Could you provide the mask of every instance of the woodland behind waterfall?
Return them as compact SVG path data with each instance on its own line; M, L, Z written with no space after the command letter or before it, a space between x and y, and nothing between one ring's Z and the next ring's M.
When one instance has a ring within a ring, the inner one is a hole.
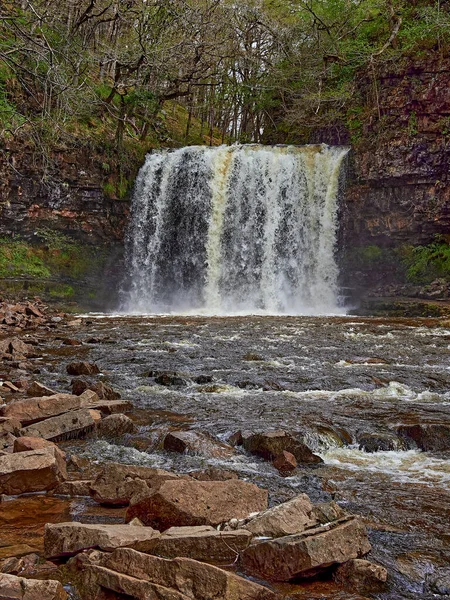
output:
M55 145L102 147L126 157L127 149L195 143L248 142L278 143L314 141L312 133L324 127L346 130L356 138L364 121L383 118L377 102L377 76L387 64L391 67L412 55L445 54L450 38L449 1L365 0L245 0L237 2L225 0L6 0L0 9L0 136L5 140L25 138L40 151ZM363 77L369 81L363 89L358 83Z

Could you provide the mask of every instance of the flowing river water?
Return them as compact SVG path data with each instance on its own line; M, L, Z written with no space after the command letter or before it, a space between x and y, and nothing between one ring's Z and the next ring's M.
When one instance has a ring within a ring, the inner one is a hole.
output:
M370 558L389 568L389 587L378 598L434 598L441 578L449 575L450 455L445 451L420 451L413 442L398 435L398 426L409 424L450 424L450 330L443 321L341 317L232 317L224 318L181 316L144 317L85 315L76 333L83 346L59 346L50 333L43 339L40 381L61 390L70 390L70 376L66 375L65 364L74 360L93 360L101 367L102 376L134 404L131 415L139 431L115 440L88 439L63 443L65 450L101 463L109 461L160 467L184 472L214 466L236 471L240 477L268 488L272 505L305 491L315 501L334 499L343 507L365 517L373 547ZM162 450L162 439L171 429L193 429L211 434L224 441L235 431L284 429L303 437L307 444L325 460L323 465L298 469L291 477L281 477L273 466L240 450L232 457L218 458L206 448L197 455L180 455ZM43 523L63 520L105 521L105 510L94 507L89 499L72 500L35 496L2 504L0 523L8 533L10 543L33 539L37 544ZM308 585L280 587L286 598L351 598L333 587L332 582L317 582ZM151 371L179 372L181 379L178 386L157 386ZM359 447L369 439L392 449L368 453ZM111 510L107 519L120 522L124 512Z

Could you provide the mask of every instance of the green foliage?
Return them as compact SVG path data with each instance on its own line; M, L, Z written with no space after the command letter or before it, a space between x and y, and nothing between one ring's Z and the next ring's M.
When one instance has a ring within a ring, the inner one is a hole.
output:
M416 114L413 110L410 114L408 122L408 134L411 138L412 137L416 136L418 132L418 123Z
M411 283L424 284L430 283L437 278L441 278L450 279L450 245L438 237L435 242L425 246L420 246L414 247L408 246L403 249L403 261L407 269L407 278Z
M25 276L39 278L45 278L50 276L50 270L45 264L41 256L37 255L31 247L23 241L19 240L4 238L0 238L0 277L5 278L12 277Z

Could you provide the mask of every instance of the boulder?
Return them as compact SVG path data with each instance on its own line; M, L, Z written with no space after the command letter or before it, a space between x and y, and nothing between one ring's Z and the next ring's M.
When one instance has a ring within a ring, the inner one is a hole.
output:
M362 559L352 559L338 566L333 576L335 581L345 589L359 593L366 594L371 594L381 592L385 586L387 579L387 570L381 566Z
M31 397L35 397L50 396L57 394L58 393L40 383L35 381L34 381L27 387L27 395Z
M92 482L91 480L75 480L73 481L66 481L58 485L52 492L56 495L75 497L90 497L90 486Z
M166 559L142 553L129 549L117 549L104 560L104 568L114 572L118 572L141 581L146 581L172 590L191 600L275 600L274 592L260 585L212 565L187 558ZM152 595L133 595L138 598L152 598ZM95 571L98 567L87 567ZM101 583L102 587L108 587Z
M117 437L128 433L132 433L135 429L134 423L130 418L123 414L112 414L103 419L100 423L97 429L98 436L111 437Z
M358 437L359 449L371 453L382 451L393 451L398 450L401 445L400 440L395 436L391 434L375 433L366 433Z
M13 557L18 558L29 555L36 552L38 550L26 544L18 544L11 546L4 546L0 547L0 560Z
M35 357L36 355L34 350L32 346L24 342L16 337L11 338L7 338L0 341L0 354L4 354L19 355L26 357Z
M97 394L100 399L113 400L121 399L120 393L116 392L112 387L100 381L92 383L87 382L81 379L73 379L71 383L72 387L72 393L76 395L81 395L84 391L88 389L93 391Z
M44 448L46 449L9 454L0 457L0 494L15 495L33 492L46 491L54 488L61 482L67 479L67 474L65 462L61 452L57 449L51 448Z
M268 498L268 492L252 484L238 480L216 481L174 480L163 482L159 489L148 495L139 496L131 500L126 516L127 522L137 516L144 524L163 530L173 526L186 526L209 525L216 526L233 518L243 518L254 512L258 512L267 508Z
M406 439L414 441L418 448L424 451L444 451L450 449L450 424L442 423L437 423L433 424L400 425L397 430L399 435Z
M236 472L218 468L212 467L208 467L210 468L194 471L190 471L189 476L196 480L203 481L224 481L232 479L238 479L239 477Z
M116 548L127 547L145 552L153 547L154 539L162 535L150 527L137 527L128 525L104 524L84 524L76 522L67 522L55 524L46 523L44 535L44 544L45 554L48 558L74 555L85 549L98 548L105 551L111 551Z
M291 535L254 544L241 553L241 562L245 572L269 581L289 581L296 578L314 576L317 572L336 564L344 563L351 559L360 557L369 552L371 548L364 524L357 518L350 516L329 524L304 531L303 533Z
M21 428L22 425L18 419L10 417L0 417L0 436L10 433L13 434L17 434Z
M129 504L131 498L144 490L147 495L152 491L158 489L162 483L168 480L182 478L182 476L160 469L111 463L102 470L93 482L90 488L91 495L95 501L103 505L118 506L125 506Z
M314 505L314 511L316 516L318 520L321 524L326 524L350 515L332 500L331 502L325 502L319 503Z
M22 429L21 436L38 437L48 440L60 441L82 437L95 430L96 426L101 420L101 412L90 409L81 409L50 418Z
M175 387L179 387L188 385L189 380L182 376L178 373L174 372L162 372L154 371L149 373L150 377L154 376L156 384L168 387L174 386Z
M66 600L68 596L60 582L55 580L44 580L28 579L7 574L0 573L0 597L9 600Z
M299 441L286 432L280 430L262 433L251 434L243 437L243 445L246 450L269 461L273 460L284 451L291 453L299 463L323 463L322 459L316 455L303 443Z
M99 374L100 370L96 364L83 361L84 362L72 363L68 364L66 368L68 374L77 376L82 375L92 375Z
M291 452L283 451L282 453L276 456L272 463L275 468L279 471L282 476L288 476L296 469L297 465L297 461L295 457Z
M301 494L291 500L264 511L252 518L242 527L256 536L260 536L276 538L302 532L319 524L319 520L315 512L315 508L306 494Z
M229 564L234 562L241 551L248 547L253 537L249 531L243 529L232 531L220 531L210 526L195 526L191 527L173 527L165 531L162 536L155 540L155 544L149 553L167 558L186 557L205 562L218 564L222 563Z
M53 448L57 449L57 445L52 442L45 440L41 438L31 437L27 437L23 436L15 439L13 449L14 452L25 452L34 450L38 450L48 448ZM64 457L64 453L58 449L61 453Z
M168 451L218 458L228 458L236 453L234 448L214 439L213 437L204 433L190 430L188 431L174 431L167 434L164 439L164 449Z

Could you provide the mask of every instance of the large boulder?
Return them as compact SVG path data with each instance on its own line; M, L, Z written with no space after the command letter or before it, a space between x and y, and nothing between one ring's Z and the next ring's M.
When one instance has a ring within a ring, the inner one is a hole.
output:
M268 432L251 434L243 437L243 445L246 450L251 453L261 457L268 461L272 461L284 451L291 453L299 463L319 463L323 462L321 458L313 453L305 444L299 441L285 431L278 430Z
M381 592L385 586L387 579L387 570L381 566L362 559L351 559L337 568L333 576L334 580L345 589L364 594L371 594Z
M28 579L7 574L0 573L0 598L8 600L66 600L68 596L60 582L55 580L44 580Z
M33 347L30 345L24 342L19 338L15 337L11 337L0 341L0 354L11 354L12 356L16 356L33 357L37 356Z
M433 424L426 424L404 425L399 426L397 430L398 433L401 437L414 441L418 448L424 451L445 451L450 449L450 424L444 423L437 423Z
M66 368L68 374L77 376L80 375L93 375L101 373L98 367L95 363L90 363L83 361L85 362L72 363L68 364Z
M22 429L20 433L22 436L33 437L40 437L47 440L58 441L62 441L70 439L80 438L93 431L101 420L101 414L99 411L85 408L59 415L31 425Z
M94 500L100 504L112 506L125 506L129 504L131 498L143 492L147 495L159 488L162 483L168 480L184 478L184 477L161 469L110 463L101 471L91 485L90 492Z
M0 456L0 494L15 495L26 493L45 491L55 488L61 482L67 479L67 474L65 462L62 454L58 449L50 448L10 454Z
M87 567L87 575L90 580L97 579L97 584L104 588L128 595L142 600L152 598L174 598L194 600L275 600L275 595L269 589L212 565L187 558L178 558L170 560L146 554L129 549L118 549L106 558L102 566L95 566ZM162 586L166 595L157 595L155 588L150 588L152 595L146 582L156 586ZM113 573L122 574L133 579L127 580L109 579ZM168 596L168 589L180 595Z
M41 438L29 437L22 436L15 439L13 447L13 452L24 452L43 449L48 448L53 448L57 449L57 445L52 442L45 440ZM64 454L60 450L59 451L63 456Z
M97 429L97 435L104 437L117 437L128 433L132 433L135 429L134 423L130 418L123 414L112 414L102 420Z
M193 527L173 527L165 531L162 536L155 540L155 544L149 553L167 558L186 557L205 562L219 564L223 563L230 564L234 562L241 551L248 547L253 537L251 533L243 529L232 531L220 531L210 526L197 526Z
M131 501L126 516L127 522L137 517L145 524L163 530L173 526L217 525L233 518L243 518L254 512L259 512L267 508L268 498L268 492L252 484L238 480L216 481L177 480L164 482L159 489L146 496L139 496Z
M27 395L31 397L35 397L52 396L58 393L38 382L34 381L27 387Z
M174 431L169 433L165 436L163 445L165 450L181 453L217 458L228 458L234 455L235 451L233 447L216 440L208 434L191 430L186 431Z
M88 389L93 391L97 394L100 399L113 400L121 399L120 393L117 392L110 386L101 381L99 381L92 383L85 381L82 379L73 379L71 383L72 387L72 393L76 395L81 395L84 391Z
M117 548L128 547L145 552L153 547L155 539L160 536L160 532L148 527L143 527L127 525L105 524L84 524L76 522L68 522L55 524L48 523L45 527L44 542L45 556L50 557L72 556L85 549L96 548L106 551L111 551Z
M329 524L308 530L301 533L270 540L252 545L241 553L242 565L246 572L269 581L288 581L301 577L308 577L335 564L343 563L351 559L360 557L368 553L371 549L364 524L357 518L349 516Z

